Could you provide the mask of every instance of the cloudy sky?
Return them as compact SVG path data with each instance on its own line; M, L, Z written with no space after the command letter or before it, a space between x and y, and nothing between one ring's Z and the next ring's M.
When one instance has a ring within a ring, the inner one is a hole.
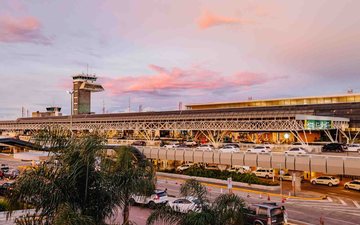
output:
M127 110L130 98L132 111L137 111L140 104L144 110L170 110L178 108L178 102L191 103L245 100L249 98L258 99L344 93L350 88L359 93L360 71L360 0L275 1L231 0L116 0L112 1L88 0L64 0L60 1L30 0L0 0L0 119L9 119L21 116L21 106L31 111L43 110L47 105L61 105L65 114L70 112L70 96L65 92L71 89L71 76L77 73L86 72L89 64L89 72L97 74L106 91L94 94L92 110L100 114L104 102L107 112L122 112Z

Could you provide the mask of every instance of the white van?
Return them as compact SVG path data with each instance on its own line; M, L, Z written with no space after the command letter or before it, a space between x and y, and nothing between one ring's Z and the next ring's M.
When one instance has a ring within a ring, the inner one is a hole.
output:
M258 177L262 177L268 179L272 178L274 177L274 173L273 169L269 169L259 168L257 170L252 172L254 174Z

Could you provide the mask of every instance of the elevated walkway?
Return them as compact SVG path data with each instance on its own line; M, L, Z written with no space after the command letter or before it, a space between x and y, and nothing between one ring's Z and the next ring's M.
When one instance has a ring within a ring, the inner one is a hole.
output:
M0 138L0 145L5 146L13 147L17 148L30 149L37 149L38 147L38 146L31 142L21 140L14 138Z

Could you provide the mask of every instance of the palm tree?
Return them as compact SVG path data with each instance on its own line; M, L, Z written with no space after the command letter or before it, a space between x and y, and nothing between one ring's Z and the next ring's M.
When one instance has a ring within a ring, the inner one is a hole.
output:
M129 217L130 206L131 200L134 195L148 196L152 194L155 188L155 173L153 169L152 164L143 157L139 157L139 154L137 154L137 149L133 147L123 146L115 150L116 155L114 160L107 161L103 167L106 168L109 180L113 189L114 196L116 203L122 210L123 220L123 224L130 224Z
M196 211L191 211L188 213L180 213L167 205L163 207L159 208L152 212L147 221L147 225L151 225L158 221L162 221L168 224L187 225L216 225L221 224L236 225L240 225L244 224L243 211L245 204L243 200L238 196L234 194L223 194L217 197L212 204L207 197L207 190L201 183L193 179L190 179L181 187L180 192L182 196L193 196L199 200L198 206L200 210Z
M35 207L37 224L105 224L106 219L110 218L116 211L115 209L119 206L123 209L124 219L124 224L129 224L129 196L140 193L150 193L154 187L154 175L152 167L144 158L139 157L139 153L134 148L124 147L115 150L117 156L113 159L106 158L104 140L98 133L76 136L67 131L56 128L40 131L34 140L40 146L45 146L49 152L50 158L49 162L36 168L26 171L17 181L9 200L11 206L15 206L19 202L29 203ZM100 168L97 160L101 159Z
M105 218L111 216L115 205L110 188L106 184L103 172L95 170L95 159L104 148L104 139L97 134L92 134L79 138L73 137L66 130L49 130L41 131L35 140L48 148L48 152L52 154L48 164L44 164L39 167L26 171L17 181L14 189L10 197L10 204L14 205L18 202L28 202L35 207L35 210L45 223L56 224L104 224ZM78 221L88 221L83 223Z

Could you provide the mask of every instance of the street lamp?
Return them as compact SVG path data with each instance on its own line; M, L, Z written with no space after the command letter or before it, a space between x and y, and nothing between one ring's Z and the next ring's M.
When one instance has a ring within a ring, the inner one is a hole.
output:
M72 127L72 123L73 117L72 119L73 115L73 97L74 91L67 91L68 95L69 93L71 97L71 107L70 122L70 129L71 135L73 134Z
M281 200L283 198L282 187L282 183L283 177L280 175L283 175L283 172L281 168L281 164L281 163L277 165L279 165L279 169L280 177L281 178L280 181L280 190Z

